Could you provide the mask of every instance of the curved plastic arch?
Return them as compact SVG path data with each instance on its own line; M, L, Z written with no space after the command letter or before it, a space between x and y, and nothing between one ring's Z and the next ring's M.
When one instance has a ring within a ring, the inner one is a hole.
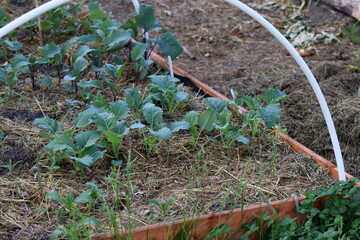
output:
M311 86L314 91L324 116L330 136L335 155L337 165L339 174L339 180L346 181L344 165L343 159L340 146L334 124L327 104L324 96L317 81L306 63L300 55L288 40L271 24L263 17L255 11L246 5L241 2L237 0L223 0L231 4L247 14L258 22L268 30L289 52L293 57L303 71L307 78Z
M58 6L70 1L71 0L53 0L51 1L46 3L32 10L12 21L0 29L0 39L18 27L32 19L33 19L46 12Z

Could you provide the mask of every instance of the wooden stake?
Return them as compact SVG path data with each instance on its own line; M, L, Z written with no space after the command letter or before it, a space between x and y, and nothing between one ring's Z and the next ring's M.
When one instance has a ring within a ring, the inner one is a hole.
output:
M39 44L42 48L43 44L42 30L41 23L41 18L39 15L37 18L37 24L39 36ZM38 1L39 0L34 0L35 2L35 7L37 8L39 6Z

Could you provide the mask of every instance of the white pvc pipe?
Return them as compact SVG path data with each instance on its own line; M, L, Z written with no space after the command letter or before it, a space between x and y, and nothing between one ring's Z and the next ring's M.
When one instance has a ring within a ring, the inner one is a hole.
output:
M27 22L52 9L58 6L70 1L71 0L53 0L51 1L46 3L30 11L14 20L6 25L0 29L0 39L18 27Z
M172 61L171 56L168 56L168 63L170 72L170 76L173 77L174 77L174 73Z
M139 2L136 0L132 0L132 2L134 6L136 13L140 12L139 11Z
M258 13L246 5L237 0L223 0L238 8L250 16L262 25L286 48L293 57L303 71L311 85L320 104L330 135L338 169L339 176L339 180L346 181L344 165L343 159L338 139L333 121L327 104L324 96L314 76L309 68L303 59L300 55L292 45L277 29Z

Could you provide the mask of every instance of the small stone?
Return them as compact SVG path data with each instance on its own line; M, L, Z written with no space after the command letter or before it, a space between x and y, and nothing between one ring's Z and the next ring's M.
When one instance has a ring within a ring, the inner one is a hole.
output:
M167 10L162 11L166 14L164 15L171 16L172 16L172 12L168 10Z
M210 54L209 53L205 53L204 56L206 57L210 57Z

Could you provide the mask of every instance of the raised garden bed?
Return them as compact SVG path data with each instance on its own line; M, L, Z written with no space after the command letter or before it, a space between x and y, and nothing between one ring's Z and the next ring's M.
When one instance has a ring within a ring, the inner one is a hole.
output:
M39 238L45 229L53 232L55 225L60 227L52 234L74 238L115 230L131 230L138 226L215 212L260 202L285 199L295 193L304 194L306 190L331 185L333 181L322 168L318 167L309 156L296 153L278 138L286 140L294 148L309 153L336 177L336 167L303 147L276 128L260 128L260 118L251 124L243 118L227 109L225 101L210 98L206 100L189 86L182 89L169 77L155 66L144 67L144 45L128 44L130 30L119 30L111 35L108 25L117 26L115 22L100 23L107 17L93 3L90 7L90 23L97 26L90 28L87 22L67 22L75 29L62 40L70 39L77 28L79 33L86 32L87 36L69 42L69 48L65 49L61 39L55 44L47 44L39 52L35 48L26 50L36 58L30 61L30 55L14 55L9 51L10 64L4 64L3 76L10 80L14 75L18 76L19 82L14 87L9 80L3 86L4 105L1 110L1 121L4 127L2 140L2 185L4 190L1 195L3 219L0 223L4 228L4 238ZM176 67L174 72L181 79L186 77L207 94L225 99L221 95ZM200 225L205 224L207 230L216 225L206 223L207 219L228 219L228 214L241 212L243 210L231 210L201 217ZM156 232L149 232L147 227L140 229L141 234L160 239L167 237L167 225L159 229L155 226L149 227ZM271 90L264 94L266 101L259 98L248 98L255 100L265 108L271 104L279 106L274 99L268 99L272 92L280 99L284 97L281 91ZM177 55L170 49L166 48L168 41L175 42L168 34L159 38L161 50L170 55ZM250 206L245 214L252 215L260 210ZM94 29L108 31L104 40ZM60 70L57 53L61 55L64 64ZM104 55L100 62L95 61L99 50ZM154 54L153 59L162 65L164 61ZM124 35L125 40L120 43L115 34ZM145 68L152 77L142 79ZM49 28L50 37L49 42L57 33ZM207 231L197 230L198 236L204 237ZM282 202L273 202L274 208L281 208ZM80 13L86 15L88 11L79 7ZM277 121L272 125L264 118L266 125L275 127ZM35 61L38 66L36 70L31 69ZM132 88L137 81L139 89ZM63 8L62 13L71 13ZM235 222L234 227L244 222ZM125 47L121 52L118 45ZM36 31L34 27L27 31ZM56 84L60 80L62 87Z

